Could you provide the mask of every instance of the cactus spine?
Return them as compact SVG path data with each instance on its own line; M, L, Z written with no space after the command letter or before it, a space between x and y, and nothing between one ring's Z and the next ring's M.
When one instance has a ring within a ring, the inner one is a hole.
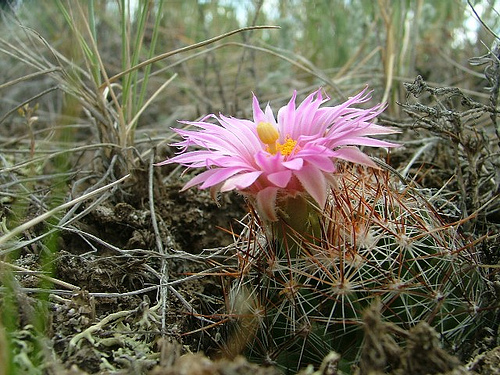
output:
M387 171L357 166L342 168L338 174L326 207L319 215L320 235L314 230L312 235L298 233L288 226L289 235L283 241L256 224L250 228L248 237L238 245L239 276L232 284L229 313L244 316L232 331L246 334L247 355L272 363L277 363L292 372L310 363L317 364L332 350L339 352L347 362L357 359L362 339L362 312L376 300L380 300L383 318L405 328L413 327L418 321L426 321L438 331L444 341L452 344L464 339L470 332L480 304L479 298L484 284L480 271L476 264L477 255L460 235L456 224L445 224L426 200L414 189L395 181ZM252 329L242 329L251 322ZM243 305L246 313L240 313Z

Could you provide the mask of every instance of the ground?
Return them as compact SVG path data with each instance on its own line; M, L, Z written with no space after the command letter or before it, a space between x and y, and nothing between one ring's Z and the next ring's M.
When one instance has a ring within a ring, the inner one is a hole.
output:
M207 274L201 277L196 276L209 268L207 249L214 251L232 243L243 227L241 222L248 209L245 199L236 193L223 195L216 202L208 192L195 189L180 192L186 176L173 183L165 184L161 181L169 171L155 169L153 176L157 230L153 224L149 202L147 173L131 177L133 183L125 183L114 196L92 207L88 214L57 235L57 252L53 255L53 291L45 295L45 308L32 292L40 288L40 276L27 272L17 273L14 284L20 329L12 342L15 361L28 371L37 366L33 358L51 358L41 366L46 373L89 374L119 373L124 374L280 374L280 369L250 363L241 356L224 360L220 345L226 330L214 314L221 309L224 284L217 275ZM489 340L495 340L494 332L475 347L470 363L466 366L456 357L443 350L435 332L429 326L421 325L404 334L406 345L401 344L401 334L396 332L373 311L368 316L364 351L357 371L362 374L389 371L394 374L406 373L489 374L499 373L499 352ZM35 271L41 268L43 252L34 245L22 248L15 263L20 269ZM43 308L47 313L45 338L40 339L32 322ZM323 364L320 374L335 374L338 358L332 354ZM32 229L30 235L35 236L46 229L43 225ZM165 246L163 255L156 249L158 237ZM168 293L166 305L159 303L161 293ZM165 291L159 287L160 281L170 283ZM38 352L41 339L45 349ZM83 212L87 207L83 205L78 209Z

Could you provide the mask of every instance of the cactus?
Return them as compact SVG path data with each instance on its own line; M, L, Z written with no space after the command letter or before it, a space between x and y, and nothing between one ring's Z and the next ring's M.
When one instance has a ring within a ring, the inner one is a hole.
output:
M357 360L362 337L362 312L376 300L380 300L382 317L406 329L421 321L431 324L449 346L467 338L473 327L475 315L479 313L480 299L484 284L480 269L476 265L478 255L459 233L459 223L448 224L442 221L436 211L417 191L394 179L387 171L359 166L340 167L326 206L319 215L319 235L317 229L310 231L314 236L296 232L282 220L275 225L282 225L281 230L267 231L255 221L237 247L239 277L233 281L229 299L229 316L241 316L233 325L228 342L246 343L248 357L269 363L275 363L293 372L310 363L317 365L332 350L342 353L344 365ZM284 229L288 236L276 235Z

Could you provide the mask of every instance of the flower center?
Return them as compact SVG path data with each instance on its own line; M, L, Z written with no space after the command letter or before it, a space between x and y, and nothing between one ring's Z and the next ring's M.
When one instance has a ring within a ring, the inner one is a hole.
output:
M283 144L277 143L276 146L277 150L283 155L285 156L289 156L294 150L296 146L297 142L297 141L294 140L287 136L286 140Z
M279 152L284 156L289 156L294 150L296 146L297 141L287 136L284 143L282 144L278 142L279 137L279 133L273 125L267 122L260 122L257 126L257 132L260 139L263 143L267 145L267 151L274 155Z

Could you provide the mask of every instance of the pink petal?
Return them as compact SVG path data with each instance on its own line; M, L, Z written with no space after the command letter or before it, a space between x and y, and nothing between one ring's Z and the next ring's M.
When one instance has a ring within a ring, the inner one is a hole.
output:
M279 153L272 155L262 151L263 152L258 152L255 156L255 161L259 168L267 174L274 173L283 170L283 156Z
M231 191L229 190L237 189L241 190L246 188L253 184L262 173L262 171L256 171L254 172L242 173L235 176L229 178L225 181L220 190L222 192Z
M361 135L369 135L388 134L392 134L399 133L401 132L397 129L373 124L371 124L365 128L366 130L362 132L363 134Z
M377 167L374 161L368 156L355 147L345 147L335 151L337 158L356 163L367 165L373 167Z
M315 126L315 130L317 134L322 134L326 129L329 125L333 124L339 117L344 116L348 113L357 109L350 108L351 105L361 103L368 101L371 97L369 92L367 95L363 96L367 89L365 88L355 96L350 98L342 104L336 106L330 107L325 107L318 109L314 122Z
M258 100L254 94L253 97L253 116L255 125L256 125L261 122L267 122L276 125L276 121L274 117L274 115L268 103L265 110L265 112L261 111L260 104Z
M315 116L319 108L319 106L329 99L328 97L324 101L322 98L321 88L309 95L298 107L296 111L296 117L295 126L301 129L300 135L305 135L318 134L317 129ZM315 100L312 99L316 96Z
M292 176L292 172L289 170L284 170L284 171L273 173L268 175L267 178L270 182L277 186L281 188L285 188L288 184Z
M206 171L205 171L194 177L189 181L188 181L180 191L184 191L205 181L206 179L218 171L215 169L210 169Z
M303 167L304 161L302 158L298 157L292 159L282 163L281 164L285 167L292 170L299 170Z
M312 165L307 164L300 170L295 172L295 174L304 188L312 197L318 204L321 210L323 208L326 202L327 194L327 184L325 178L323 174L319 169Z
M212 165L211 163L216 164L220 158L224 158L227 157L223 155L214 151L202 150L195 151L187 152L186 153L173 157L161 163L162 164L174 163L178 163L186 166L195 167L208 167Z
M266 106L265 113L265 121L270 123L273 125L277 126L277 123L272 110L269 104L269 102Z
M284 141L285 136L289 136L293 139L297 138L300 132L300 129L296 129L295 124L295 102L297 93L298 92L294 91L292 98L286 106L280 108L277 115L278 118L279 130L282 136L279 141Z
M306 158L310 157L311 156L332 157L333 156L333 152L331 149L320 144L314 144L312 141L307 144L295 154L295 157ZM322 139L318 139L318 143L319 141L320 143L324 140Z
M336 170L335 165L330 156L327 157L320 154L316 155L311 155L303 158L309 163L312 164L323 171L324 172L331 173L335 171ZM334 150L331 154L335 154Z
M172 160L170 159L166 159L166 160L156 163L152 164L155 166L161 166L166 165L172 163Z
M220 115L223 124L226 129L236 136L241 144L240 148L246 150L248 153L248 159L252 158L257 151L262 149L262 143L258 137L256 131L254 122L232 118L227 117Z
M242 171L242 169L240 168L216 168L218 169L213 169L215 172L208 176L200 187L200 189L204 189L218 184L230 177Z
M256 198L257 208L259 212L263 218L272 221L277 221L278 219L276 213L276 200L278 188L272 187L267 187L257 193Z
M277 112L277 121L268 103L263 111L256 96L253 94L253 121L220 115L209 115L198 121L193 122L181 121L192 128L173 129L183 138L172 145L181 149L178 155L154 165L162 165L176 163L192 168L206 168L204 172L194 177L184 186L184 190L198 184L201 189L210 188L214 193L236 189L251 191L256 199L257 208L267 220L277 220L276 205L277 194L292 194L305 189L322 208L325 203L332 174L335 170L335 159L375 166L374 162L356 147L360 146L383 147L398 147L395 143L369 137L376 135L393 134L396 130L374 124L375 119L386 107L380 104L368 109L355 108L354 105L366 102L370 99L370 93L365 89L342 104L332 107L319 107L328 100L319 89L306 97L297 107L296 103L297 91L294 92L289 102ZM270 154L258 136L256 127L259 122L267 122L278 127L280 134L279 142L283 144L288 136L298 143L292 155L283 155L279 152L274 155ZM187 151L194 146L195 150Z
M380 140L371 138L363 137L346 137L340 139L333 144L332 147L335 147L347 145L353 145L377 147L398 147L401 145L394 143Z
M260 103L254 93L253 95L253 117L256 124L257 124L264 121L265 117L264 113L260 107Z

